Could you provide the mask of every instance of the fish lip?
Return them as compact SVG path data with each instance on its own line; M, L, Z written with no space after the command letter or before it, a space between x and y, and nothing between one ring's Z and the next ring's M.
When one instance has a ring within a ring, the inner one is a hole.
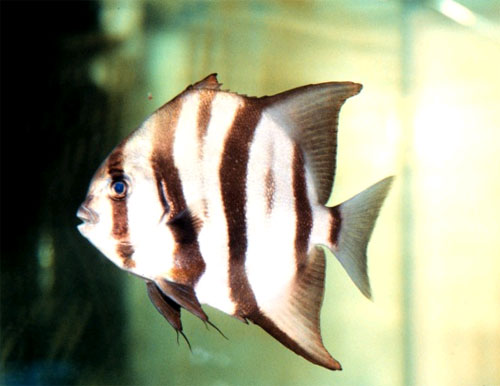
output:
M99 221L99 215L93 210L87 207L82 204L79 208L77 212L76 216L80 219L86 224L97 224Z

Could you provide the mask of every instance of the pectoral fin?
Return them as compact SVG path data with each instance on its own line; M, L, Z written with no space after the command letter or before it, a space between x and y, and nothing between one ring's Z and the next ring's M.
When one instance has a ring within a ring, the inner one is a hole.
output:
M185 209L169 220L167 224L170 228L175 238L176 242L182 245L190 244L196 241L197 235L202 225L202 221L200 219L196 214L195 209Z

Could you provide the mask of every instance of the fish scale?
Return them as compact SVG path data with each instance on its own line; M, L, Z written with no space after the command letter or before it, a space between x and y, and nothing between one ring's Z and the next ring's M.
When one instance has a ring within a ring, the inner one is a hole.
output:
M201 304L210 305L245 322L249 320L261 327L285 346L313 363L334 370L340 370L341 366L324 347L320 331L320 313L324 292L326 257L322 246L330 248L355 284L365 296L371 297L366 260L366 248L381 206L390 188L392 177L384 179L345 202L332 208L325 206L330 196L335 174L338 118L340 109L346 99L360 92L361 85L350 82L333 82L304 86L275 95L256 98L221 90L216 75L212 74L187 89L155 112L140 127L117 146L94 175L85 200L77 214L84 222L78 227L81 233L115 264L145 280L148 294L154 305L176 331L184 336L180 314L182 307L211 325Z

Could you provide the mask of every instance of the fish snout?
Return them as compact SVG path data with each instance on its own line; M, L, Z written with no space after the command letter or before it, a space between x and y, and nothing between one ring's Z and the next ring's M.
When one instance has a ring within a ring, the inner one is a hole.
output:
M79 208L76 215L80 219L85 223L90 224L95 224L99 222L99 215L93 210L82 204Z

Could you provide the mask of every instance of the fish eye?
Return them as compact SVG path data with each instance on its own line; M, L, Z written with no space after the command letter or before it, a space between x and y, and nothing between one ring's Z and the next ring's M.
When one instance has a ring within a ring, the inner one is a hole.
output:
M118 179L120 180L115 180L111 182L110 187L111 198L116 199L123 199L127 194L128 189L128 185L126 181L122 179Z

